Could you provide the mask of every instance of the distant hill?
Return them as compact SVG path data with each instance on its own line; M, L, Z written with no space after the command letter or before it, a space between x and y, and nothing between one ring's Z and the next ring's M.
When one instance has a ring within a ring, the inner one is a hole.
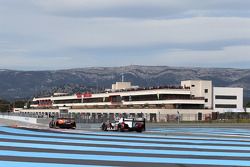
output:
M181 80L197 79L212 80L214 86L244 87L244 97L250 97L250 69L218 68L185 68L179 67L157 66L126 66L124 67L99 67L63 70L49 71L24 71L4 70L0 70L0 98L10 100L24 98L28 99L38 95L45 95L56 91L59 92L70 92L70 93L90 90L94 92L106 88L110 88L112 83L121 80L121 75L123 72L126 81L131 81L134 85L138 85L144 87L164 85L179 85Z

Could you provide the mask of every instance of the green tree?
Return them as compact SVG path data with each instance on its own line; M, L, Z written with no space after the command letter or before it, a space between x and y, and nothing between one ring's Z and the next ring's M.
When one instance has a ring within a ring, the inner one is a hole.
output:
M27 102L22 100L19 100L12 103L12 105L13 107L18 108L23 108L24 106Z
M11 105L10 107L10 102L9 102L5 100L1 100L0 98L0 112L6 112L10 111Z
M249 101L246 105L247 108L250 108L250 103Z

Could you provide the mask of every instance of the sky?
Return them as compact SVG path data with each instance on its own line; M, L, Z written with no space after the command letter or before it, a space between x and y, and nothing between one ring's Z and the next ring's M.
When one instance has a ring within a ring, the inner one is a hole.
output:
M136 0L18 0L0 0L0 69L29 70L51 70L90 67L108 67L134 65L165 66L192 67L250 68L250 0Z

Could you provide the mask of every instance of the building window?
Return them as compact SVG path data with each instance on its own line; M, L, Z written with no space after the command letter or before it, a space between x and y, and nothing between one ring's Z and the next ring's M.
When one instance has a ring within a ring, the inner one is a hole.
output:
M204 92L207 93L208 93L208 89L205 89Z
M195 85L191 85L191 87L195 87Z
M205 99L205 102L208 102L208 99Z
M237 98L237 96L231 96L221 95L217 95L216 94L215 99L223 99L232 100L236 100Z
M216 103L215 108L237 108L237 105L232 104L234 105L224 104L217 104Z

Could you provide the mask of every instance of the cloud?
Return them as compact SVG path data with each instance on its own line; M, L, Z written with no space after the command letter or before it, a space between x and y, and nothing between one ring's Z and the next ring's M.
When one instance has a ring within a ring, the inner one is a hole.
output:
M57 53L53 53L54 56L47 57L46 55L52 52L39 53L38 57L30 56L26 55L22 55L20 60L20 55L10 56L3 57L0 63L0 68L6 68L10 65L15 68L29 70L33 69L34 70L49 69L56 70L54 69L76 68L81 67L104 66L113 66L136 65L157 65L178 66L201 67L220 67L243 68L249 68L250 58L250 45L242 45L238 46L228 46L220 49L212 50L200 50L178 49L166 50L158 51L160 50L155 50L148 52L125 52L125 53L117 51L115 52L110 51L102 54L102 51L87 52L83 52L65 51Z
M225 67L242 68L246 68L245 64L250 63L250 45L243 45L241 46L231 46L225 47L219 50L174 50L166 51L157 55L154 55L155 59L154 59L150 61L154 61L155 64L159 64L161 65L165 64L169 64L173 66L194 66L199 67L203 66L208 67Z
M188 65L203 66L229 66L240 67L244 63L249 62L248 56L249 50L246 46L250 45L250 18L249 11L250 1L246 0L212 0L208 1L190 0L144 0L140 1L128 0L27 0L23 1L17 0L8 1L0 0L0 68L37 69L46 69L69 68L92 66L111 66L135 64L160 65L171 65L184 66ZM249 67L248 64L243 67Z
M249 10L250 2L247 0L241 0L240 2L237 0L211 0L207 1L193 0L142 0L138 1L130 0L52 0L33 0L33 3L38 6L43 10L49 13L54 14L65 16L76 17L133 17L133 18L137 17L141 18L142 17L153 18L158 17L162 18L169 17L177 17L198 16L217 16L215 15L223 16L223 15L227 17L228 13L235 14L240 11L249 15Z
M145 20L123 19L91 19L86 21L77 19L62 20L58 19L51 19L45 22L50 22L50 26L39 27L35 25L32 27L36 28L36 33L46 35L42 38L45 38L56 45L89 48L114 47L131 47L146 46L172 43L172 44L195 43L203 43L219 41L234 40L239 40L250 39L250 18L231 18L201 17L191 18L165 20ZM26 31L27 35L31 32ZM21 33L24 33L23 29Z

